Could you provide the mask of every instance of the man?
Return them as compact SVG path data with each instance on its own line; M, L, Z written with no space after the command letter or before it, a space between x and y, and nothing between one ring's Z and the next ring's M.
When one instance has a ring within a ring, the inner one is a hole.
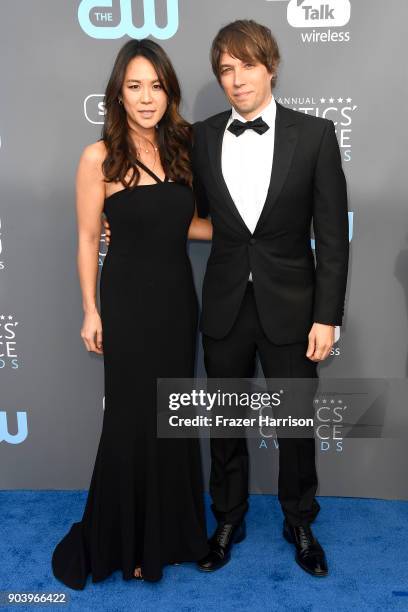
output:
M342 323L348 264L348 219L346 184L333 122L291 110L276 102L273 95L279 56L278 46L269 29L250 20L238 20L222 28L213 41L211 52L212 69L233 108L194 125L193 165L198 208L201 216L210 211L213 228L212 248L204 280L201 326L207 375L212 378L253 377L257 352L266 378L316 378L317 362L327 359L334 341L334 327ZM320 508L314 496L317 488L314 437L279 439L280 466L278 495L284 515L284 537L296 545L296 559L303 569L316 576L328 574L325 555L310 527ZM245 438L212 439L210 490L218 526L210 541L211 553L198 564L203 571L217 570L229 560L232 544L245 538L244 516L248 507L248 452ZM315 270L310 241L310 226L313 218L317 264Z
M276 102L273 93L280 56L277 44L269 29L251 20L238 20L222 28L214 39L211 50L212 69L233 108L195 124L193 155L194 186L199 216L211 215L213 230L212 248L203 284L201 321L205 366L209 378L247 378L253 376L258 353L265 378L317 378L317 363L327 358L334 342L334 327L342 323L348 264L348 221L346 184L333 122L294 111ZM296 562L313 576L326 576L328 571L325 555L310 526L320 509L315 496L318 483L315 464L315 438L280 437L278 496L284 516L283 535L296 549ZM211 465L210 490L217 527L210 541L210 554L198 563L202 571L215 571L229 562L233 545L246 537L245 518L248 507L248 452L245 438L211 438ZM312 220L315 235L316 268L310 242L310 229Z

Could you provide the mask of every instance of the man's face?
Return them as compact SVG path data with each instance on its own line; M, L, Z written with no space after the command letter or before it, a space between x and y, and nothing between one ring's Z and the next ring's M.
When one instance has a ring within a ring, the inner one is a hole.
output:
M236 111L246 119L250 120L258 114L269 102L272 96L271 83L272 75L264 65L255 60L251 62L243 61L232 56L228 52L224 52L221 56L220 61L220 82L229 101Z

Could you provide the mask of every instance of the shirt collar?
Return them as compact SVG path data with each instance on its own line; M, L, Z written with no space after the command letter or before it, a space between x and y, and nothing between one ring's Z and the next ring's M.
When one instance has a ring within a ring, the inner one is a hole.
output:
M272 93L272 97L270 102L259 114L255 116L252 120L254 120L261 116L263 120L267 123L269 127L273 127L275 122L276 108L276 102L274 97ZM234 107L231 107L231 115L227 124L227 128L232 121L236 119L245 123L247 120L238 113Z

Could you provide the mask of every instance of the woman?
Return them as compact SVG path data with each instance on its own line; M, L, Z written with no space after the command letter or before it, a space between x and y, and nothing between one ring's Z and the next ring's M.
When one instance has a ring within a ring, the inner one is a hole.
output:
M83 298L84 320L81 333L86 349L104 355L105 405L102 431L89 491L82 520L74 524L54 550L52 564L54 575L72 589L83 589L89 572L96 583L120 568L125 580L136 578L157 582L162 576L163 565L198 560L208 553L199 440L156 438L156 378L187 378L193 376L198 308L190 261L186 251L186 239L212 239L211 222L197 217L191 188L192 178L188 152L192 129L179 115L180 87L171 62L162 48L150 40L131 40L124 45L117 56L105 93L106 117L101 140L85 148L77 171L78 267ZM113 235L100 277L100 315L96 305L96 285L101 212L107 216Z

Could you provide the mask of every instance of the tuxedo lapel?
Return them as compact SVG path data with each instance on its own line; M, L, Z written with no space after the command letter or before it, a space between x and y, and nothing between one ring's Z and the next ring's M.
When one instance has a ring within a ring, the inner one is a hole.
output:
M298 128L288 109L277 102L276 103L275 133L274 140L274 150L270 184L265 203L254 231L254 235L263 223L275 204L284 184L286 178L292 161L298 138Z
M288 173L298 139L298 128L288 109L276 102L275 132L274 139L274 151L270 182L265 203L255 229L254 234L260 227L275 204ZM231 196L222 173L222 164L221 160L222 150L222 143L226 125L231 113L227 111L216 116L207 125L207 142L209 158L216 184L223 197L223 199L242 228L248 233L252 235L240 214Z
M222 173L222 161L221 163L223 137L228 120L232 112L227 111L214 117L212 122L207 124L207 142L209 158L216 184L222 195L223 199L229 207L232 213L244 230L248 233L250 232L239 212L231 196Z

